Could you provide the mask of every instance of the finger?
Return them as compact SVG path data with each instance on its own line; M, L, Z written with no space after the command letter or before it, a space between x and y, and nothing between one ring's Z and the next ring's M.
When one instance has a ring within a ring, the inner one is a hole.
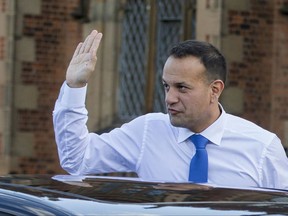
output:
M85 45L84 52L86 53L90 52L91 46L93 46L93 40L94 42L96 35L97 37L98 32L95 30L93 30L90 35L89 39L87 40Z
M80 50L79 49L79 54L85 53L84 52L87 42L91 36L89 34L84 41Z
M90 48L89 52L93 53L92 54L92 56L96 56L97 51L101 41L103 35L102 33L98 33L95 37L93 41L93 43Z
M73 58L78 55L83 43L81 41L77 46L75 50L72 58Z
M84 41L82 46L79 52L79 54L82 53L86 53L89 49L94 38L97 33L97 32L98 31L94 30L86 37L85 41Z

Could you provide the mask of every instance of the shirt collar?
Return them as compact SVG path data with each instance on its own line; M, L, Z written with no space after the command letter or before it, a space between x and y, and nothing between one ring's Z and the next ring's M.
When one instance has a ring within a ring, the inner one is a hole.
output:
M220 145L223 135L225 126L225 119L227 114L226 113L221 104L219 104L220 109L222 110L221 114L217 120L207 128L203 131L200 134L204 136L212 142L213 144ZM187 139L192 135L195 134L195 133L186 128L179 128L178 139L177 138L178 143L184 142Z

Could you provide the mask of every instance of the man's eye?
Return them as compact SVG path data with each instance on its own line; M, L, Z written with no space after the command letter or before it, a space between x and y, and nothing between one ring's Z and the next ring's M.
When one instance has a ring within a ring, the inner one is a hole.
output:
M163 86L166 90L168 88L168 84L164 83L163 82Z
M178 89L182 90L186 90L188 88L185 86L178 86Z

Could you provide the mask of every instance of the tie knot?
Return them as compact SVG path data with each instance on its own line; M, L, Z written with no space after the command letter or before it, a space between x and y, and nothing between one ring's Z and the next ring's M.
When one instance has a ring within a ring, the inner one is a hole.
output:
M190 138L194 144L197 150L198 149L205 149L207 144L209 140L200 134L195 134L190 137Z

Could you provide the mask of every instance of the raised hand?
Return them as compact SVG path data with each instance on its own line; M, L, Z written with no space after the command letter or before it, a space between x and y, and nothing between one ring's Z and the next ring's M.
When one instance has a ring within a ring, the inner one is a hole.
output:
M93 30L86 38L84 42L80 42L77 47L74 53L67 70L66 75L66 82L69 87L76 88L82 87L86 85L92 73L95 69L97 58L96 54L102 37L102 34L95 30Z

